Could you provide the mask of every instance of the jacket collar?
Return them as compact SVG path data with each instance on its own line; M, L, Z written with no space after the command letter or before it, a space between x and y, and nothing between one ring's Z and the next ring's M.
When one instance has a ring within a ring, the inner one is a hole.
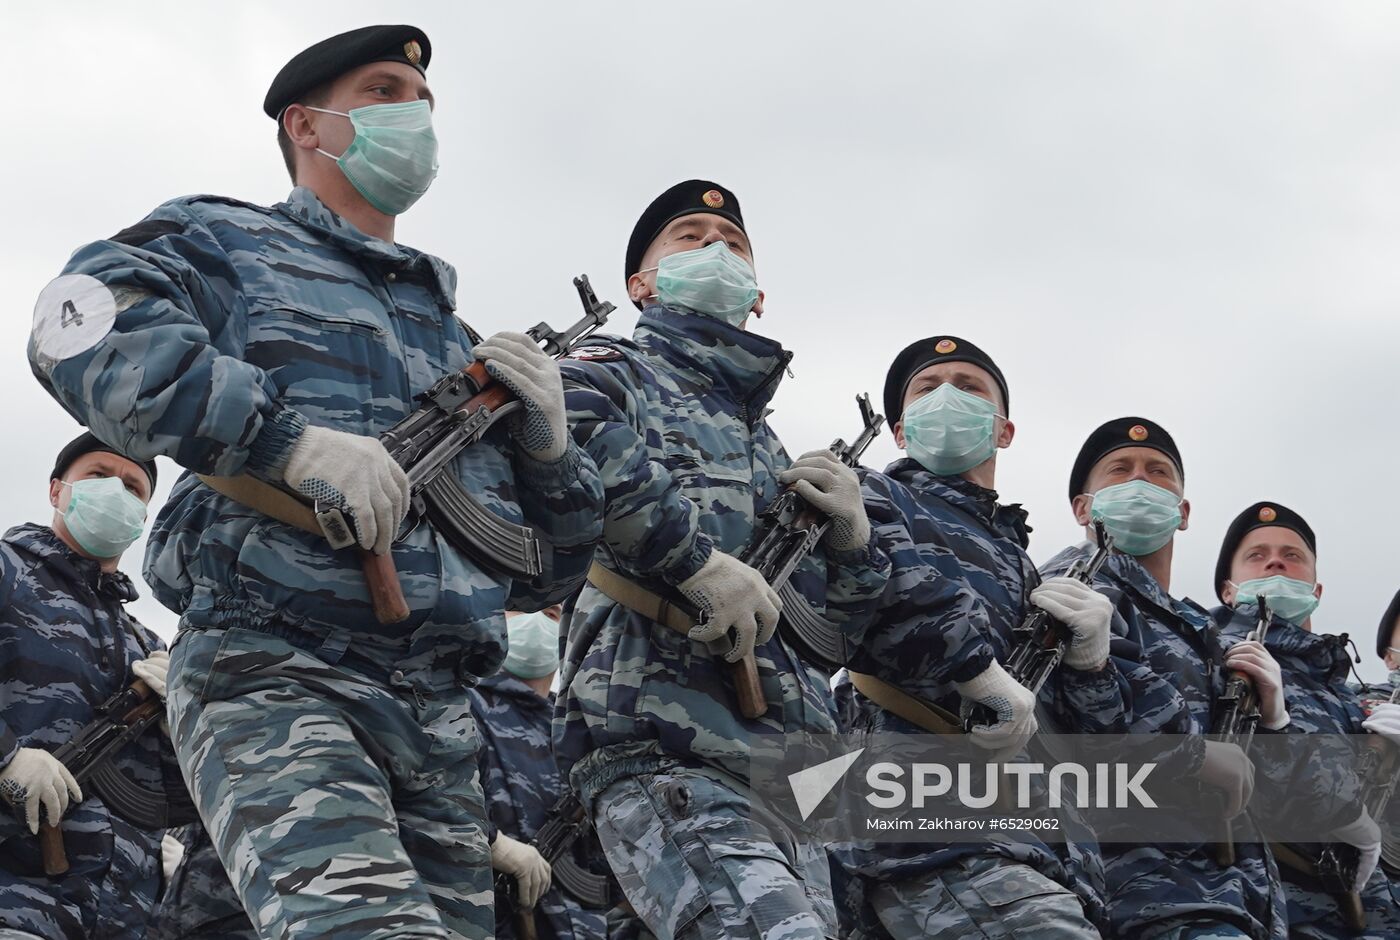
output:
M27 523L11 528L4 536L4 541L36 559L38 563L53 570L69 583L86 585L100 597L124 604L136 600L139 595L130 579L122 572L103 573L97 561L85 557L74 551L48 526Z
M510 699L526 707L535 707L552 710L554 696L542 697L522 681L503 669L481 680L478 684L479 688L488 689L499 698Z
M452 266L432 255L392 242L388 242L365 234L330 209L309 188L296 186L285 201L277 204L272 208L316 233L328 242L345 251L384 266L413 269L423 272L439 301L450 309L455 309L456 273Z
M1350 659L1346 649L1348 634L1334 635L1309 632L1274 615L1265 638L1265 647L1277 657L1290 659L1314 677L1330 684L1344 682L1350 666ZM1244 635L1255 628L1258 608L1253 604L1242 604L1235 608L1219 607L1212 612L1218 623L1233 625L1229 633Z
M704 385L727 397L743 409L752 424L762 418L780 382L792 354L775 341L728 324L714 317L670 308L653 302L644 309L633 335L635 343L644 351L660 356Z
M959 476L937 476L910 457L905 457L892 462L885 470L885 475L897 480L919 495L940 499L979 519L987 526L1016 541L1023 549L1028 546L1031 527L1027 524L1028 514L1021 504L1000 505L997 491L980 486Z

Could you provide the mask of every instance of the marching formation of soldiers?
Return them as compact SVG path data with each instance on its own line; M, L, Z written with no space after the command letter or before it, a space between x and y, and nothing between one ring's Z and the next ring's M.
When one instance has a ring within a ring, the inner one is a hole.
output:
M52 524L15 526L0 544L0 798L0 938L761 937L1078 937L1169 938L1400 937L1400 846L1394 822L1370 814L1356 776L1275 781L1284 797L1324 806L1334 844L1358 859L1341 892L1308 870L1308 846L1270 845L1242 812L1270 776L1236 744L1212 738L1227 684L1241 678L1254 691L1259 735L1348 734L1400 749L1398 690L1348 686L1344 640L1312 629L1321 594L1315 534L1303 516L1272 500L1244 508L1221 540L1213 611L1172 593L1174 541L1190 520L1184 456L1167 430L1145 416L1114 419L1089 432L1068 475L1068 509L1090 537L1035 568L1024 509L998 501L997 464L1014 443L1010 382L988 353L961 336L916 337L888 367L883 412L904 456L880 473L821 449L791 459L766 421L792 354L749 328L765 309L738 197L711 180L682 181L645 207L625 248L626 292L641 313L633 336L503 333L484 339L456 314L454 269L394 240L396 218L426 193L437 171L428 37L412 26L371 26L330 38L298 54L275 77L264 101L295 189L271 209L213 195L174 199L126 230L78 249L37 300L28 357L41 386L88 430L60 453L49 480ZM1236 823L1230 858L1211 844L1017 840L818 844L757 811L749 756L754 735L960 734L963 708L980 713L967 735L992 758L1020 754L1047 725L1061 733L1161 735ZM763 510L789 491L822 520L823 536L780 585L744 559ZM171 651L122 610L136 595L117 563L146 526L160 455L186 470L154 517L142 573L158 599L181 618ZM1066 631L1059 666L1034 690L1006 669L1016 626L1038 609ZM840 632L839 672L777 628L801 608ZM1380 623L1375 654L1400 668L1400 593ZM1077 576L1102 537L1114 550L1089 578Z

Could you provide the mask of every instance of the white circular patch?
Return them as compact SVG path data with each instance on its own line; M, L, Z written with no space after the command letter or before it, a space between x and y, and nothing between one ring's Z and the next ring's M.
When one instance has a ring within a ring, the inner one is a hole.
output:
M32 334L38 354L60 361L70 358L93 347L110 331L117 313L115 300L110 290L94 277L84 274L61 275L49 283L39 295L33 314Z

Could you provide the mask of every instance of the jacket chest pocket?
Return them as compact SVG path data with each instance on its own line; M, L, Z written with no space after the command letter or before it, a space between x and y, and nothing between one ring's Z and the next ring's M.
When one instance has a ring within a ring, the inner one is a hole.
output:
M250 312L244 360L267 371L287 405L305 414L313 424L367 433L378 429L375 408L389 406L382 417L391 422L402 410L405 385L402 366L393 352L394 341L389 329L367 317L284 306L268 306Z
M750 537L755 515L755 488L751 471L747 468L699 461L691 455L671 453L664 456L664 462L673 482L699 509L699 526L724 552L735 553L745 545Z

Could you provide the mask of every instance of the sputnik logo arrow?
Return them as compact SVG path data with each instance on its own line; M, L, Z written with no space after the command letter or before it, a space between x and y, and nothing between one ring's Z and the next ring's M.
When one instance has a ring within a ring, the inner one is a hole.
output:
M856 761L865 748L861 748L789 775L788 780L803 821L807 820L810 815Z

